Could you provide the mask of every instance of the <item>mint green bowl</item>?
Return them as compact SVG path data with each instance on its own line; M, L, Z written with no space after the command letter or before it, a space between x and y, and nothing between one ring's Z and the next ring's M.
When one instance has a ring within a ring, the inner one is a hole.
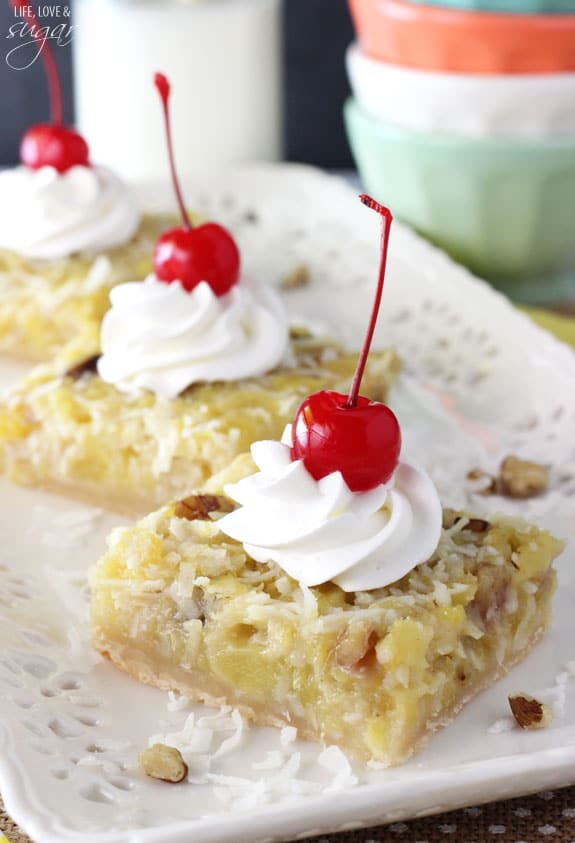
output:
M364 112L351 98L344 109L348 137L365 188L380 201L388 205L396 215L478 274L492 281L515 298L536 302L573 295L575 289L569 289L569 272L575 268L575 138L524 140L468 138L416 132L378 121Z
M575 13L575 0L407 0L421 5L431 5L454 9L473 11L498 12L525 14Z

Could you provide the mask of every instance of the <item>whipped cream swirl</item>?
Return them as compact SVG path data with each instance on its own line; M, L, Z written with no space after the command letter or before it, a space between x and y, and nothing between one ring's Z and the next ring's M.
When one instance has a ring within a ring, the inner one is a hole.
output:
M137 204L128 187L115 175L105 168L76 166L61 174L51 167L43 167L37 170L22 166L0 172L0 246L33 259L60 259L82 251L99 252L128 241L139 226L140 216Z
M291 425L286 428L281 442L261 441L252 445L252 455L260 471L234 484L228 485L224 492L242 506L217 522L222 532L243 544L247 553L258 562L274 561L291 577L307 587L333 581L346 592L381 588L398 580L419 564L427 560L438 546L442 521L442 510L437 491L424 470L402 461L390 481L366 492L353 493L338 471L317 481L308 473L302 461L292 461L290 455Z
M281 299L269 285L242 278L225 296L217 297L207 282L202 282L190 292L185 291L180 282L164 283L151 274L145 281L125 283L114 287L110 296L112 306L104 318L101 331L102 356L97 368L102 378L124 392L131 393L147 388L163 398L173 398L191 385L198 382L230 381L259 376L279 365L288 350L289 334L288 319Z

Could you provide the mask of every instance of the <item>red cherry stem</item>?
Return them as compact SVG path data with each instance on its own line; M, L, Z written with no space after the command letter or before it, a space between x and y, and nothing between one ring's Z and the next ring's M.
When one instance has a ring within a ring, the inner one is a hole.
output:
M177 201L182 218L184 230L189 231L193 228L184 202L175 162L171 125L169 102L171 87L169 81L165 75L161 73L156 73L154 79L154 83L159 93L162 102L167 145L170 169L172 181Z
M353 408L357 406L361 383L367 362L380 309L385 277L390 229L393 218L389 209L383 206L371 197L362 193L359 198L363 204L380 214L383 221L381 241L381 254L378 283L373 308L363 347L360 355L346 404L346 408Z
M63 125L63 100L61 82L53 51L47 38L43 43L41 54L47 76L50 94L51 120L53 125ZM11 7L29 22L32 28L31 33L34 40L39 37L40 24L29 3L23 6L21 0L9 0Z

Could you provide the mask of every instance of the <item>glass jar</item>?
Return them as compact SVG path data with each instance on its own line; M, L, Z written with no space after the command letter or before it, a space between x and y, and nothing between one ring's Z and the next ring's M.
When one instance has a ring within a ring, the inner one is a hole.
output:
M77 0L74 6L74 59L76 114L79 128L89 141L92 159L113 167L126 178L141 181L166 180L168 171L160 103L152 82L155 71L163 71L173 84L172 101L175 143L179 169L184 179L204 170L242 161L273 161L281 157L282 117L281 29L281 0Z

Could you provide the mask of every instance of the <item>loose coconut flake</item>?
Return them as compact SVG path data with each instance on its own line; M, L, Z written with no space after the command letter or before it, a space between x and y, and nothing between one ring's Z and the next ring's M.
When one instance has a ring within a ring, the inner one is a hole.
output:
M327 788L328 791L344 789L357 785L358 781L357 777L354 775L349 761L345 755L339 747L333 745L323 750L318 759L318 763L325 769L334 775L333 781Z
M512 717L506 717L500 719L496 721L487 729L490 734L500 734L511 731L516 727L516 725Z
M244 729L246 725L246 721L242 717L238 710L233 710L231 714L231 720L235 728L234 733L223 741L213 755L214 760L229 754L239 747L243 739Z
M295 742L297 738L297 728L292 726L288 726L281 729L280 734L280 743L282 747L286 747L291 744Z
M190 702L188 698L173 691L168 691L168 699L167 708L169 712L176 712L183 711L189 708Z
M338 747L332 746L310 757L306 754L305 769L311 772L310 778L301 777L304 764L301 752L294 750L298 734L296 727L287 726L277 731L277 748L269 751L251 763L253 777L229 774L226 759L235 753L246 739L248 725L238 710L224 706L219 712L198 717L195 711L189 712L179 731L171 730L169 722L160 724L161 733L150 737L150 745L160 744L172 747L179 752L188 769L187 780L190 784L211 785L215 797L229 810L246 811L265 803L282 800L293 795L308 795L349 788L359 783L347 758ZM168 696L168 711L179 712L187 701L175 693ZM319 775L314 760L330 776L328 783L314 780Z

